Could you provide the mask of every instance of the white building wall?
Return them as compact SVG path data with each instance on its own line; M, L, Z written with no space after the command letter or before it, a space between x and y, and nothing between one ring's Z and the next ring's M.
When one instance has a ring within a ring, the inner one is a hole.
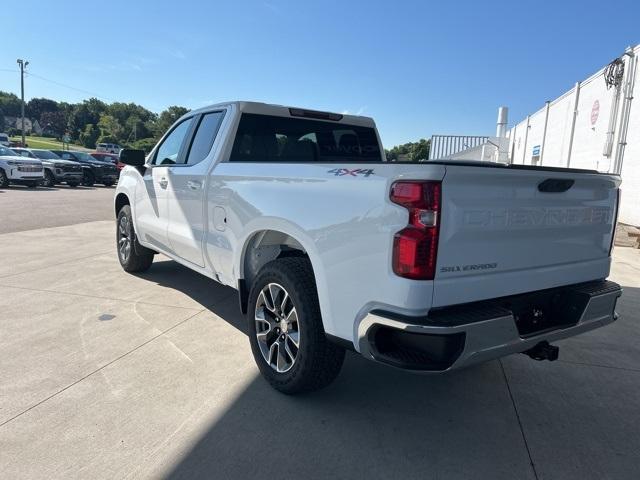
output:
M510 139L511 141L510 152L512 152L512 163L517 164L525 164L529 162L525 161L526 147L525 143L527 140L526 132L528 131L527 119L525 119L514 127L510 132Z
M604 68L579 84L579 93L573 88L549 104L546 134L543 142L543 135L545 128L546 106L531 115L528 130L526 118L509 131L510 142L511 163L520 164L592 169L604 172L613 172L615 155L618 148L621 109L619 109L611 155L607 156L603 153L607 137L607 131L616 89L605 87ZM621 172L622 178L622 201L619 218L621 222L640 226L640 80L636 78L627 137L627 145L624 155ZM541 150L542 159L535 164L532 159L534 146L539 145ZM576 93L578 98L575 120L573 142L571 142L571 127L573 122ZM629 72L629 57L625 57L625 79ZM640 45L634 49L635 55L640 56ZM621 105L625 94L621 92L618 104ZM598 114L594 114L594 105L598 105Z
M546 166L565 167L569 148L570 133L574 107L575 93L571 91L558 99L550 103L547 127L547 136L544 145L543 156L540 164ZM553 131L553 135L548 134Z
M608 173L613 166L613 159L614 151L608 158L603 155L612 103L615 92L615 88L607 89L603 76L603 71L601 71L581 86L576 121L572 155L570 166L574 168L581 168L594 169ZM594 124L592 122L592 112L597 101L599 112Z
M640 82L637 77L634 92L634 99L632 104L628 128L627 141L621 172L622 182L622 200L619 214L619 218L621 222L637 226L640 226Z

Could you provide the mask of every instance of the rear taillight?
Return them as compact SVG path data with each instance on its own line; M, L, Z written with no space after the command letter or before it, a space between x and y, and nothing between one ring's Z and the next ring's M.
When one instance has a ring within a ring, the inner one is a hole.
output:
M390 195L391 201L406 208L409 212L409 222L407 227L395 234L393 248L393 272L402 277L419 280L433 280L435 276L436 262L438 244L441 203L441 183L430 181L398 181L392 185Z

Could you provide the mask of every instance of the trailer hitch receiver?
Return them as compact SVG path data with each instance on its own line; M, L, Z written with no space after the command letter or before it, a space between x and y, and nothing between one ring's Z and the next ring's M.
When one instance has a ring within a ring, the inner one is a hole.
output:
M546 341L542 341L537 344L532 348L522 353L527 355L532 359L540 361L545 360L554 361L558 359L559 353L559 347L551 345Z

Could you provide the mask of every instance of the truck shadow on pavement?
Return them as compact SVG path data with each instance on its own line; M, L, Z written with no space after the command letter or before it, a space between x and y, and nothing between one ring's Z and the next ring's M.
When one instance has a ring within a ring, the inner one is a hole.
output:
M565 435L580 437L591 434L575 412L577 406L562 397L550 403L542 393L547 381L555 389L593 388L578 365L538 363L519 355L441 376L416 375L373 363L348 351L342 372L334 383L322 391L295 397L285 396L275 391L259 376L253 379L225 411L164 476L171 479L204 478L365 478L536 478L535 468L545 470L535 457L539 454L546 462L571 465L573 478L591 478L594 474L588 462L581 467L580 459L589 455L590 445L570 449L558 439ZM246 335L246 321L235 301L235 291L172 262L155 262L150 271L140 277L183 292ZM630 427L620 427L620 416L630 410L612 396L608 409L597 409L595 437L607 436L609 443L598 456L598 469L630 472L634 455L619 457L614 451L631 451L640 445L629 446ZM626 287L625 294L630 302L623 314L634 315L639 307L640 289ZM516 410L519 391L524 403L537 405L533 415L521 422ZM625 325L620 333L608 332L613 338L595 342L597 348L630 333ZM549 429L562 434L557 437L539 429L538 415L544 417ZM584 350L592 347L595 337L583 336L580 341ZM557 459L544 453L557 450ZM511 376L516 385L510 388L507 379ZM524 442L530 427L534 436ZM531 377L534 381L530 387L523 386ZM225 300L212 303L213 296ZM629 354L638 357L636 347Z

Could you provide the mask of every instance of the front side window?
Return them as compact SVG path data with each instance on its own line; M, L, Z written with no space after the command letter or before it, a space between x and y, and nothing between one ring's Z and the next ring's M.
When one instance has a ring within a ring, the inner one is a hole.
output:
M379 162L383 161L376 133L373 128L332 122L244 113L241 118L231 155L230 161L304 162Z
M84 162L90 162L95 161L95 158L88 154L83 152L74 152L75 157Z
M225 112L216 112L208 113L202 116L192 142L188 153L186 157L186 164L191 165L199 163L207 157L212 147L223 117Z
M192 117L185 120L176 126L163 141L158 148L155 156L154 157L153 164L158 165L173 165L180 161L179 156L182 145L191 126L194 117Z

